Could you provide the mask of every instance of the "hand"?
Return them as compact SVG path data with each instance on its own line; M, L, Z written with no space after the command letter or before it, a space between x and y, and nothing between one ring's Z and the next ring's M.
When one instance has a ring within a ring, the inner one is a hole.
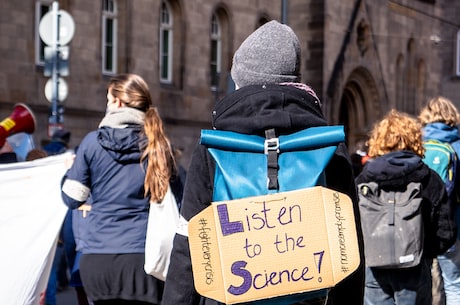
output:
M90 210L91 212L91 205L85 203L85 204L82 205L77 209L83 212L83 218L86 218L87 216L87 214Z
M77 155L73 154L71 155L67 158L64 161L64 162L66 169L70 169L72 166L74 162L76 156Z

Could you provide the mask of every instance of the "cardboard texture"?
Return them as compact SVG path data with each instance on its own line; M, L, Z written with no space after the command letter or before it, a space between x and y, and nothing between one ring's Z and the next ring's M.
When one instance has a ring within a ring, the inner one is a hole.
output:
M201 295L228 304L232 304L333 287L357 269L360 261L352 203L347 195L322 187L315 187L306 189L228 201L215 202L189 221L189 239L195 287Z

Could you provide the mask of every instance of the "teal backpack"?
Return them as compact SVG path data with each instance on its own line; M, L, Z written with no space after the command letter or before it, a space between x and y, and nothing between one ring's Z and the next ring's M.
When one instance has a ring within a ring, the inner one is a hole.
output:
M450 196L452 194L455 188L455 184L457 161L457 156L452 146L448 143L441 142L437 140L429 139L431 140L427 140L423 143L425 150L425 154L423 160L425 164L436 172L441 177L445 184L447 192Z
M201 144L207 147L208 151L215 161L216 167L214 180L213 201L222 201L295 190L319 185L324 186L326 181L324 171L335 152L339 143L344 142L344 131L343 126L322 126L309 128L289 135L276 136L273 129L266 131L266 137L242 134L228 131L212 130L201 130ZM304 300L325 297L330 289L323 289L316 291L283 296L251 302L251 305L273 304L278 305L288 305Z

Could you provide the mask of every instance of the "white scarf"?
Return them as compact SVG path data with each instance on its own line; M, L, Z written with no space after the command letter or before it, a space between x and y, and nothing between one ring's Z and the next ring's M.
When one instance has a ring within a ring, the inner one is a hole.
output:
M138 125L143 125L144 123L145 113L137 109L129 107L121 107L116 110L108 112L104 117L100 123L99 127L107 126L113 128L125 128L129 125L135 124Z

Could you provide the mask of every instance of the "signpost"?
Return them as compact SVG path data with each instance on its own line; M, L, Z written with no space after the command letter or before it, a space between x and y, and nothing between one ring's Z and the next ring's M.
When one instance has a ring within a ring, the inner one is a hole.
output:
M50 138L56 129L62 129L64 121L63 116L63 102L67 95L68 90L66 82L59 76L67 76L69 73L68 67L69 47L67 45L73 37L75 29L73 18L66 12L59 9L59 3L55 0L52 5L52 10L43 16L40 22L39 29L40 36L44 43L48 45L45 49L45 59L44 76L51 76L45 87L45 97L51 102L50 113L48 124L48 135Z

